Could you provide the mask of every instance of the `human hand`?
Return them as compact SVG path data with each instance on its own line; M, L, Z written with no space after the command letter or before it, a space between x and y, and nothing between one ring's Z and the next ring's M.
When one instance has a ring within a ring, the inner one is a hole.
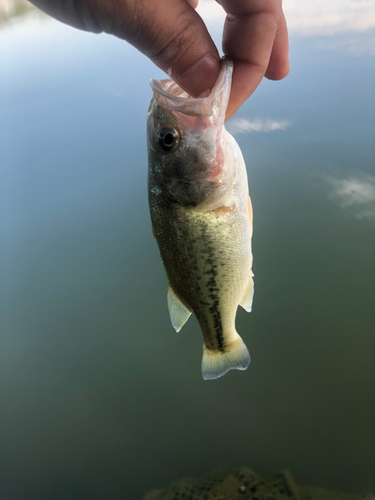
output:
M220 70L220 59L219 54L200 16L194 10L198 4L198 0L31 0L33 4L62 22L77 28L96 33L105 32L116 36L129 42L147 56L160 68L167 72L170 77L192 96L196 97L214 86ZM226 118L230 118L254 91L264 76L272 80L278 80L283 78L289 73L288 37L285 19L282 11L281 0L217 0L227 13L223 36L223 52L234 61L234 69L232 87Z

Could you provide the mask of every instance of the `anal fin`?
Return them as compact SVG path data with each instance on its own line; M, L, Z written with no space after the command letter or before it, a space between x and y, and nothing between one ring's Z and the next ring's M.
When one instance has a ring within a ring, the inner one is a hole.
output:
M185 305L182 303L173 290L168 282L168 292L167 299L169 312L172 324L176 331L178 333L191 315L191 311L187 309Z
M252 272L246 289L243 297L240 303L240 304L247 312L251 312L254 293L253 273Z

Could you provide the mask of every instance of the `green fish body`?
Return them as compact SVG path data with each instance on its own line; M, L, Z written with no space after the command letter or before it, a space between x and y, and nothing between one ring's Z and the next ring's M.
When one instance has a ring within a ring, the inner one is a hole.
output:
M225 130L224 119L230 91L233 66L231 61L224 59L218 81L209 96L193 99L170 80L152 81L153 95L148 114L149 191L149 204L154 235L157 241L168 280L168 306L173 326L178 332L193 312L196 316L204 337L202 368L203 379L216 379L231 369L245 370L251 361L248 350L235 328L235 319L238 305L243 306L247 311L251 311L254 287L253 283L251 241L252 233L252 210L249 196L246 168L240 149L233 137Z

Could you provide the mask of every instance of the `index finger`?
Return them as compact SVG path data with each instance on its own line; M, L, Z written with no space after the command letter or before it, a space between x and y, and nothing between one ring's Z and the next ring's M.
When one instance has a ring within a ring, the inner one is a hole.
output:
M224 29L223 40L223 52L234 61L234 70L231 95L227 111L227 118L231 117L237 110L254 91L261 81L267 70L278 27L279 20L282 13L281 0L217 0L227 13Z

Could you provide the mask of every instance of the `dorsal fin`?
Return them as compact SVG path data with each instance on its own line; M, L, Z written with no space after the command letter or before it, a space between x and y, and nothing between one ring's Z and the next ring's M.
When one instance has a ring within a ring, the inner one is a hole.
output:
M253 273L250 273L253 275L251 275L246 289L240 304L247 312L251 312L254 293Z

